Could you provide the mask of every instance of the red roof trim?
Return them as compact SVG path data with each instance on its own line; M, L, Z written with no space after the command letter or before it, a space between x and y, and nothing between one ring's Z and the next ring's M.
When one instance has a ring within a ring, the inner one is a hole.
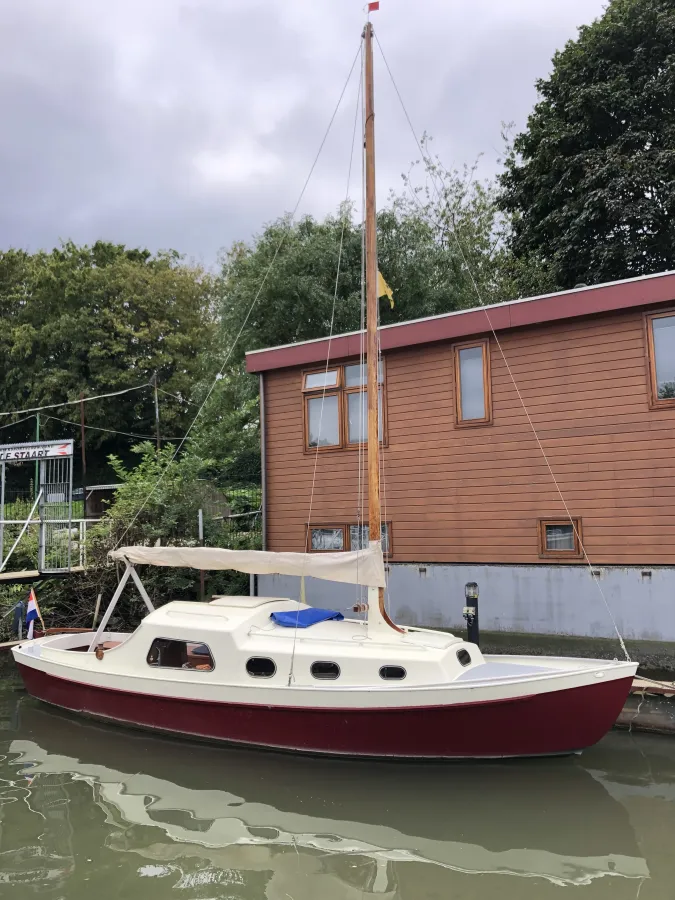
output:
M589 288L582 288L530 299L513 301L482 308L472 309L383 327L380 332L382 351L414 345L481 335L491 331L490 323L496 331L535 325L583 316L608 313L625 309L642 307L675 300L675 273L663 273ZM247 371L254 372L326 362L329 340L325 338L247 353ZM361 349L360 332L335 336L330 343L330 359L338 359L358 356Z

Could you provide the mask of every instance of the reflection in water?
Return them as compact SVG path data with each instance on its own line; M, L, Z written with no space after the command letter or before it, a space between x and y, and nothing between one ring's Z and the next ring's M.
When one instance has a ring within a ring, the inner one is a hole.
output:
M173 889L180 898L347 900L368 896L414 900L459 896L475 899L557 897L562 887L589 898L660 898L649 856L634 829L632 803L650 803L657 819L675 796L675 749L669 742L615 734L582 758L502 764L410 765L308 759L182 743L82 722L37 704L6 680L0 695L0 778L0 886L9 885L17 897L44 895L79 900L90 895L164 897ZM655 860L672 885L673 872L669 857Z

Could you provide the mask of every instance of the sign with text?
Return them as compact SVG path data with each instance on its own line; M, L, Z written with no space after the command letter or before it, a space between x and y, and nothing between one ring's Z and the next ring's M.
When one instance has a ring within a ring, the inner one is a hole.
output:
M73 456L73 440L64 441L36 442L21 444L0 445L0 462L9 462L32 461L50 458L68 458Z

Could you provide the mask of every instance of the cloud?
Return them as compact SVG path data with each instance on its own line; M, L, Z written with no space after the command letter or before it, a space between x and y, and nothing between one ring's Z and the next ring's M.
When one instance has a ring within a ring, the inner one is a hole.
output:
M0 7L0 198L0 247L51 248L63 237L86 243L100 238L154 249L172 247L211 266L219 249L236 239L246 239L295 204L359 44L363 15L359 0L117 0L6 0ZM549 73L552 54L577 33L575 27L602 13L603 0L441 0L383 0L373 22L416 129L433 134L435 149L447 165L470 163L482 152L481 172L490 176L497 169L502 121L523 125L536 98L534 80ZM353 77L300 209L319 216L334 211L345 195L358 86ZM381 60L376 57L378 193L381 202L416 156L416 148ZM360 164L354 160L351 194L359 197Z

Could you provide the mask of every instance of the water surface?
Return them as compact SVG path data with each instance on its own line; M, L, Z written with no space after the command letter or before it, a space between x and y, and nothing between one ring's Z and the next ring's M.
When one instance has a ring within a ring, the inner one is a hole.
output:
M193 900L353 900L372 897L382 900L545 900L549 898L675 900L675 739L614 733L580 757L552 760L473 764L382 764L312 759L173 741L90 723L50 709L27 696L7 659L0 668L0 897L7 900L41 897L72 900L126 898Z

